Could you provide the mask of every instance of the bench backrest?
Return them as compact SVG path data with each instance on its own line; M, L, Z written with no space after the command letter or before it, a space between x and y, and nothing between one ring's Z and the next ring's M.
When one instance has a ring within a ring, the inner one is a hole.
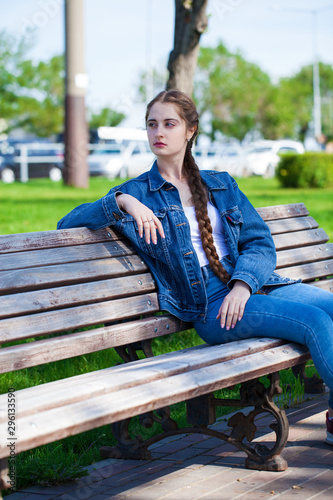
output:
M0 344L4 344L0 350L0 373L15 370L152 338L184 330L190 326L169 314L155 315L159 310L155 283L147 267L128 242L120 235L109 228L96 231L81 228L0 236ZM258 208L258 212L270 227L278 253L277 269L280 274L296 278L333 291L333 244L327 243L328 237L309 214L304 204L297 204ZM96 327L89 330L79 331L87 327ZM7 345L14 342L18 345Z

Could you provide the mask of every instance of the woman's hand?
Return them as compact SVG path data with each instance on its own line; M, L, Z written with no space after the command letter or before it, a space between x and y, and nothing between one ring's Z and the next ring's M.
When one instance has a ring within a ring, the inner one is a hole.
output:
M216 319L221 318L221 329L225 326L227 330L235 327L236 323L242 319L244 312L246 304L251 295L251 290L248 284L242 281L237 280L229 294L225 297L220 308Z
M132 216L136 220L138 227L139 235L142 239L144 230L146 243L150 245L150 237L155 245L157 243L157 230L162 238L165 238L162 224L160 221L149 208L134 197L127 194L119 194L116 198L119 208Z

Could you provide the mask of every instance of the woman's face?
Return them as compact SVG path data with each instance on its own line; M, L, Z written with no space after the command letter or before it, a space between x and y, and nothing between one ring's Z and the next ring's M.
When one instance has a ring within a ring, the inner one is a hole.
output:
M147 121L147 132L149 144L152 151L157 157L169 157L178 158L183 161L188 138L192 137L194 130L188 130L185 121L181 118L175 105L170 103L165 103L157 102L151 107Z

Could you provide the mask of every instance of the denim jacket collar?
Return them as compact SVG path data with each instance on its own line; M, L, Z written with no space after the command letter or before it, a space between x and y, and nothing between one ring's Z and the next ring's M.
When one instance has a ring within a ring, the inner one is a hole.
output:
M149 187L150 191L157 191L162 188L167 181L162 177L158 169L157 162L155 159L153 166L148 173Z
M225 185L217 174L219 172L210 171L206 171L202 170L204 171L200 171L202 178L207 186L208 190L219 190L221 189L226 190L227 186ZM156 191L162 188L167 181L162 177L158 169L157 162L156 159L151 169L148 173L149 185L150 191Z

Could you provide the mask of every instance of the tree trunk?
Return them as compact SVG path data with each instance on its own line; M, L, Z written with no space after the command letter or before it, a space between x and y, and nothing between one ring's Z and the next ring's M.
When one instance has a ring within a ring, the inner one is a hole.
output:
M170 54L168 63L169 77L167 84L167 89L176 89L184 92L191 97L193 92L193 81L198 55L200 37L207 27L208 22L206 14L206 9L208 0L175 0L175 24L174 47Z

